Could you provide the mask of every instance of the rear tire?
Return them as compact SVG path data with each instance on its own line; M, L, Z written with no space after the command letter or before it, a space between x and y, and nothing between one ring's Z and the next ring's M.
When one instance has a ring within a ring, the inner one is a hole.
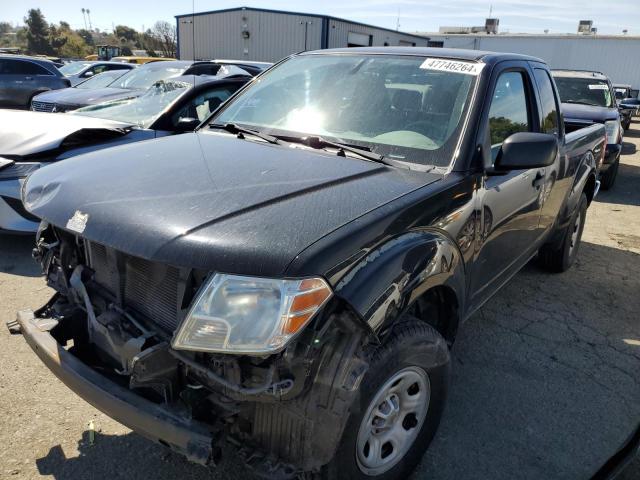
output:
M354 402L336 454L329 464L323 468L322 475L323 479L376 480L405 479L418 464L436 433L444 408L448 387L450 368L450 356L446 341L432 326L412 317L407 317L396 325L385 342L370 353L370 367L361 384L358 398Z
M617 175L619 167L620 158L618 157L612 165L609 168L606 172L601 175L601 187L603 190L607 190L611 189L614 185Z
M544 268L552 272L559 273L568 270L573 264L578 253L585 222L588 203L586 194L582 193L578 206L572 216L568 225L565 230L562 242L560 247L554 249L549 245L543 246L539 253L539 257Z

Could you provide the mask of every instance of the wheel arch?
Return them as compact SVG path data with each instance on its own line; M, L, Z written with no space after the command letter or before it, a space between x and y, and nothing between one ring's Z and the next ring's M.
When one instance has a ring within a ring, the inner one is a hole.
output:
M346 302L381 341L394 325L407 312L436 328L451 346L464 308L466 286L465 265L458 246L445 232L433 228L419 231L412 231L398 236L373 249L336 284L335 294Z

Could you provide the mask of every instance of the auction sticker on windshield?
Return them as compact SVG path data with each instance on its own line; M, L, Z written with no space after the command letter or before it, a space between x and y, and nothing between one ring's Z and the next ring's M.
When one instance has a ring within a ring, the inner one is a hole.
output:
M591 90L608 90L608 86L605 84L589 84L588 88Z
M441 71L466 74L476 76L481 72L484 66L482 63L458 61L445 59L429 58L421 64L420 68L430 70Z

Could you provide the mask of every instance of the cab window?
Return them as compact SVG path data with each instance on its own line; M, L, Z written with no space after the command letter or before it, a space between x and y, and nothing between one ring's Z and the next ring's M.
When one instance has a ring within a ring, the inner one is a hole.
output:
M524 78L522 72L516 71L507 71L500 75L496 84L489 113L489 133L494 159L497 151L506 138L517 132L531 131L530 117Z
M545 70L536 68L534 72L540 98L542 108L541 117L541 132L559 136L559 119L557 103L549 73Z

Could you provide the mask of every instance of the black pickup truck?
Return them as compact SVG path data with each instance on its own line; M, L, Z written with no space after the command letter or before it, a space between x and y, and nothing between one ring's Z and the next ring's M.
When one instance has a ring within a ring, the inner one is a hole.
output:
M450 349L460 325L535 255L554 273L568 269L576 258L587 210L598 190L597 171L604 154L605 128L601 123L565 134L556 89L547 65L533 57L460 50L387 47L309 52L292 56L248 84L194 133L117 147L80 156L33 172L23 187L23 201L30 212L42 219L34 253L56 295L37 312L20 311L12 330L20 332L42 361L70 388L100 410L147 437L202 464L216 463L224 441L237 447L248 463L263 475L281 479L301 475L326 478L406 478L429 446L443 414L450 370Z

